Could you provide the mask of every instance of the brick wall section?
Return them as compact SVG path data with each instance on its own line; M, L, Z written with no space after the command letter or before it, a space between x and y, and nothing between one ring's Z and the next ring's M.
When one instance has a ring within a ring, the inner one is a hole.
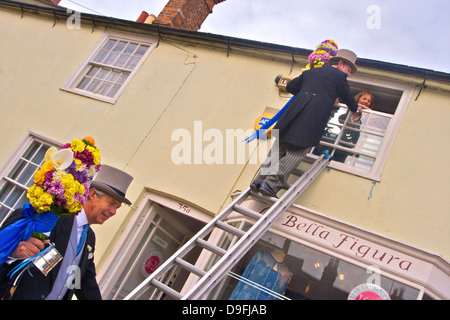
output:
M201 25L212 12L213 7L217 4L227 0L169 0L168 4L165 7L153 23L180 29L196 31L200 29Z

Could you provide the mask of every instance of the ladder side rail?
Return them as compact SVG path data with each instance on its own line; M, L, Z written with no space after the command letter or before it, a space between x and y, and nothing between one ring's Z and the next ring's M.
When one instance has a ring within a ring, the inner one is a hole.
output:
M240 240L211 268L206 275L199 280L182 298L184 300L192 299L193 300L199 299L224 277L228 272L248 251L254 244L270 227L281 215L298 197L309 185L326 167L329 161L323 154L310 166L303 176L298 179L293 185L264 215L260 220L255 223Z
M142 282L131 292L123 300L129 300L145 287L149 283L151 282L162 274L168 271L173 265L176 258L185 256L191 249L197 245L196 243L197 239L205 237L209 233L215 228L215 223L218 221L222 221L233 211L233 207L237 204L243 202L250 192L250 187L238 197L224 210L206 225L195 235L155 271Z

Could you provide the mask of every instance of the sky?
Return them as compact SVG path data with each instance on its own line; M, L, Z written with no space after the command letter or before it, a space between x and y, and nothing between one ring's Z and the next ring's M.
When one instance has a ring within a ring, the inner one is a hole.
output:
M205 20L199 32L216 34L313 50L323 41L330 39L336 41L339 47L352 50L361 58L387 62L450 73L450 24L447 20L450 16L450 0L325 0L317 1L295 0L227 0L213 7L213 13ZM78 11L135 21L143 11L158 16L169 0L62 0L59 5Z

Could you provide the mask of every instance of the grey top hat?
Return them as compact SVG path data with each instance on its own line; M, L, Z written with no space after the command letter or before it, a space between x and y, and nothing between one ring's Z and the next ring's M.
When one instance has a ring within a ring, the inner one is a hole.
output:
M337 61L342 60L351 66L351 72L352 74L356 72L357 70L356 64L357 56L353 51L345 49L341 49L337 52L336 56L332 57L328 60L328 65L332 65L333 63Z
M133 177L127 173L121 170L115 168L108 165L102 164L100 169L97 175L93 181L92 181L90 186L100 190L120 200L124 203L131 205L131 203L126 197L126 192L129 186L133 179Z

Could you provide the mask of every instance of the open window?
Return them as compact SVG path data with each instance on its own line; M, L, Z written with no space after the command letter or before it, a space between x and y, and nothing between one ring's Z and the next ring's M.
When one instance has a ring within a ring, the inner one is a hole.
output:
M380 182L382 169L412 94L413 86L403 85L395 82L364 78L354 75L348 81L354 95L364 91L370 92L374 97L373 109L363 110L360 119L352 120L352 114L343 103L336 105L331 116L328 124L324 131L320 144L311 151L311 155L318 156L326 150L333 155L330 167L368 178Z

